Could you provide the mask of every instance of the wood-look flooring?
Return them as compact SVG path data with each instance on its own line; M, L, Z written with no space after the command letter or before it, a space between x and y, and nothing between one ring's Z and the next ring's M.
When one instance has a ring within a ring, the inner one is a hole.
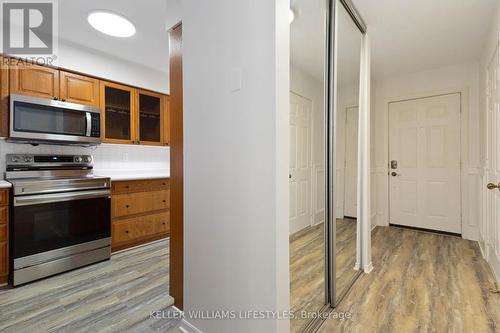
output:
M78 269L16 288L0 288L0 332L10 333L63 332L73 333L80 332L166 332L178 323L173 319L150 319L150 311L170 311L173 300L169 295L169 240L164 240L113 255L111 260Z
M487 263L482 257L477 243L456 237L392 227L377 227L372 234L372 253L374 269L370 274L363 274L357 281L335 311L350 314L351 318L342 320L331 318L325 321L319 331L323 333L342 332L360 332L364 333L379 332L396 332L400 333L421 332L465 333L500 332L500 294L491 293L490 289L494 287L494 277Z
M319 311L325 304L325 251L324 228L323 223L298 232L290 237L290 294L291 310L297 316L290 321L291 332L299 332L310 321L299 316L302 311L313 312ZM337 219L336 240L336 261L337 289L340 293L348 287L357 273L354 268L356 257L356 220L348 219Z

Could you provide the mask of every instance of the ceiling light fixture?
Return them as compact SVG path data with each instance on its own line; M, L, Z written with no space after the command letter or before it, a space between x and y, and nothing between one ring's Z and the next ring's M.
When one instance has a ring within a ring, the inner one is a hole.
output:
M291 24L294 20L295 19L295 15L294 11L290 8L289 13L289 23Z
M105 11L99 11L91 12L88 16L88 22L92 27L100 32L111 36L124 38L133 36L136 32L136 28L129 20L122 16L113 12Z

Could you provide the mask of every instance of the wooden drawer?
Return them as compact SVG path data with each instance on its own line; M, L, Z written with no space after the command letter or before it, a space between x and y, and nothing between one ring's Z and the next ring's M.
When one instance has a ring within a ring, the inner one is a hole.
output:
M8 223L8 211L9 207L7 206L0 206L0 224L4 224Z
M0 190L0 205L8 205L9 203L9 189L4 189Z
M8 224L0 224L0 241L7 241L8 232L7 225Z
M112 182L112 190L113 194L126 193L153 191L165 190L169 189L169 185L170 183L169 179L156 179L154 180L142 180L126 181Z
M112 217L114 218L123 217L131 215L141 214L155 211L168 209L170 206L170 190L161 190L163 191L142 192L127 194L112 195Z
M168 234L169 230L170 222L169 212L162 212L162 213L147 215L134 218L117 221L113 221L112 230L112 237L113 247L119 246L124 244L136 242L145 239Z

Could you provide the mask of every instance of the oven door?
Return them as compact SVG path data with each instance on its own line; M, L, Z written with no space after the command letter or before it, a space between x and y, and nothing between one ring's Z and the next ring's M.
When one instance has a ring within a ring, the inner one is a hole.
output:
M13 215L11 219L12 253L15 269L24 267L65 256L90 250L94 248L109 246L111 242L111 217L110 210L111 196L110 189L104 190L82 191L75 192L24 196L13 197Z

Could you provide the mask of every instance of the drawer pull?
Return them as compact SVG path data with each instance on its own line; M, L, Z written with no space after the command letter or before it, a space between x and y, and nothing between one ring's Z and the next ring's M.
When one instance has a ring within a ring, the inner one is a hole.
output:
M127 208L129 208L129 205L124 206Z
M129 186L127 185L124 187L127 189L129 189Z
M127 234L130 232L127 230L124 232Z
M165 181L164 183L163 181L162 185L166 185Z
M162 225L166 225L165 221L164 223L163 221Z
M162 200L163 203L166 203L166 200Z

